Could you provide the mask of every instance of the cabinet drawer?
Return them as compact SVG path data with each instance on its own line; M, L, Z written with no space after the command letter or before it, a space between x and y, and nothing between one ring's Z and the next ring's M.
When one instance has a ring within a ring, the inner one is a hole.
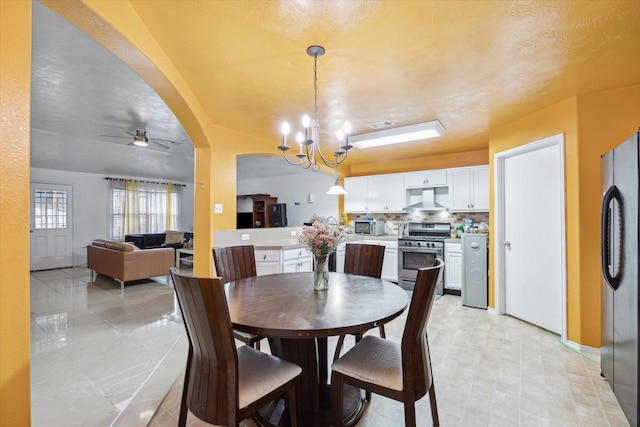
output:
M311 252L305 248L298 248L300 249L295 249L283 250L283 261L300 258L303 257L307 257L311 256Z
M255 256L256 262L271 262L276 261L276 262L280 260L279 256L280 252L279 250L256 250L255 252Z
M445 254L448 253L460 253L461 255L462 251L461 244L459 243L445 243Z

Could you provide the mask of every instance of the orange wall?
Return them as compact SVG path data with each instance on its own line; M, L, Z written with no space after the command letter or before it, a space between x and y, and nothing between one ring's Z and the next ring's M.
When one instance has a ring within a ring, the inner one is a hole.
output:
M471 151L467 152L428 156L397 161L385 161L377 163L359 164L351 166L349 172L346 176L358 176L415 171L438 169L480 165L489 164L489 152L487 148L483 150Z
M0 157L0 340L0 426L30 426L30 291L29 268L29 204L30 160L29 156L30 120L31 34L31 2L25 1L1 2L0 3L0 50L2 57L0 61L0 146L2 150Z
M489 153L493 171L493 157L495 153L560 133L565 134L565 151L567 274L567 340L598 349L601 344L601 295L599 242L600 228L599 219L601 194L600 181L600 157L633 134L640 124L640 85L584 95L566 100L555 105L491 130ZM495 307L495 276L490 275L490 305ZM493 174L491 180L491 199L493 204ZM490 265L494 264L494 254L490 253ZM489 218L493 224L493 211Z
M575 98L571 98L562 102L499 127L491 129L489 147L491 176L490 189L492 206L494 202L493 159L495 154L515 147L523 145L557 134L564 134L565 142L565 153L566 215L568 219L566 223L567 279L567 338L572 341L587 345L592 345L580 341L580 321L579 252L579 244L578 221L579 223L577 164L578 160L577 139L577 102ZM490 269L489 288L489 305L495 308L495 280L494 269ZM490 266L496 262L493 250L490 254ZM490 223L494 225L494 210L490 214ZM494 233L491 229L490 239L494 242Z
M600 347L601 305L600 216L602 191L600 181L600 157L637 132L640 125L640 85L578 96L579 172L579 207L580 217L578 233L580 237L579 246L580 268L580 305L582 315L580 319L581 339L577 342Z

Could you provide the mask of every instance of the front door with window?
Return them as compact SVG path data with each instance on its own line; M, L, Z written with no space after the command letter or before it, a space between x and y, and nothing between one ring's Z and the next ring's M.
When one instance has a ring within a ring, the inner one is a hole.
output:
M73 266L72 210L72 187L68 185L62 185L31 182L30 216L30 267L31 271L68 267Z

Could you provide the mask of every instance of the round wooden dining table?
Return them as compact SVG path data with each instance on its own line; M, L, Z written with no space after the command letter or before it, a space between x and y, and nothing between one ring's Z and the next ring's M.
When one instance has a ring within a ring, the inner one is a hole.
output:
M409 300L406 291L392 283L376 278L333 272L329 274L329 290L314 292L312 272L299 273L283 273L246 278L225 284L225 288L231 320L235 329L269 338L272 353L301 367L299 402L302 418L299 426L330 426L332 422L328 378L327 337L344 334L362 332L388 322L401 314L407 307ZM345 397L343 417L345 425L353 425L361 418L364 408L364 393L358 389L345 390ZM268 426L285 425L289 418L282 415L282 403L275 402L261 410L256 422Z

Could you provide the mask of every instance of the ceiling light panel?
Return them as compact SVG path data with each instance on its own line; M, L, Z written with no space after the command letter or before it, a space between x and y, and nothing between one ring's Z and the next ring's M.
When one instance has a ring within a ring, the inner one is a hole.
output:
M437 120L425 122L404 126L356 135L350 137L349 142L353 145L360 148L368 148L419 140L434 138L442 136L445 130L441 123Z

